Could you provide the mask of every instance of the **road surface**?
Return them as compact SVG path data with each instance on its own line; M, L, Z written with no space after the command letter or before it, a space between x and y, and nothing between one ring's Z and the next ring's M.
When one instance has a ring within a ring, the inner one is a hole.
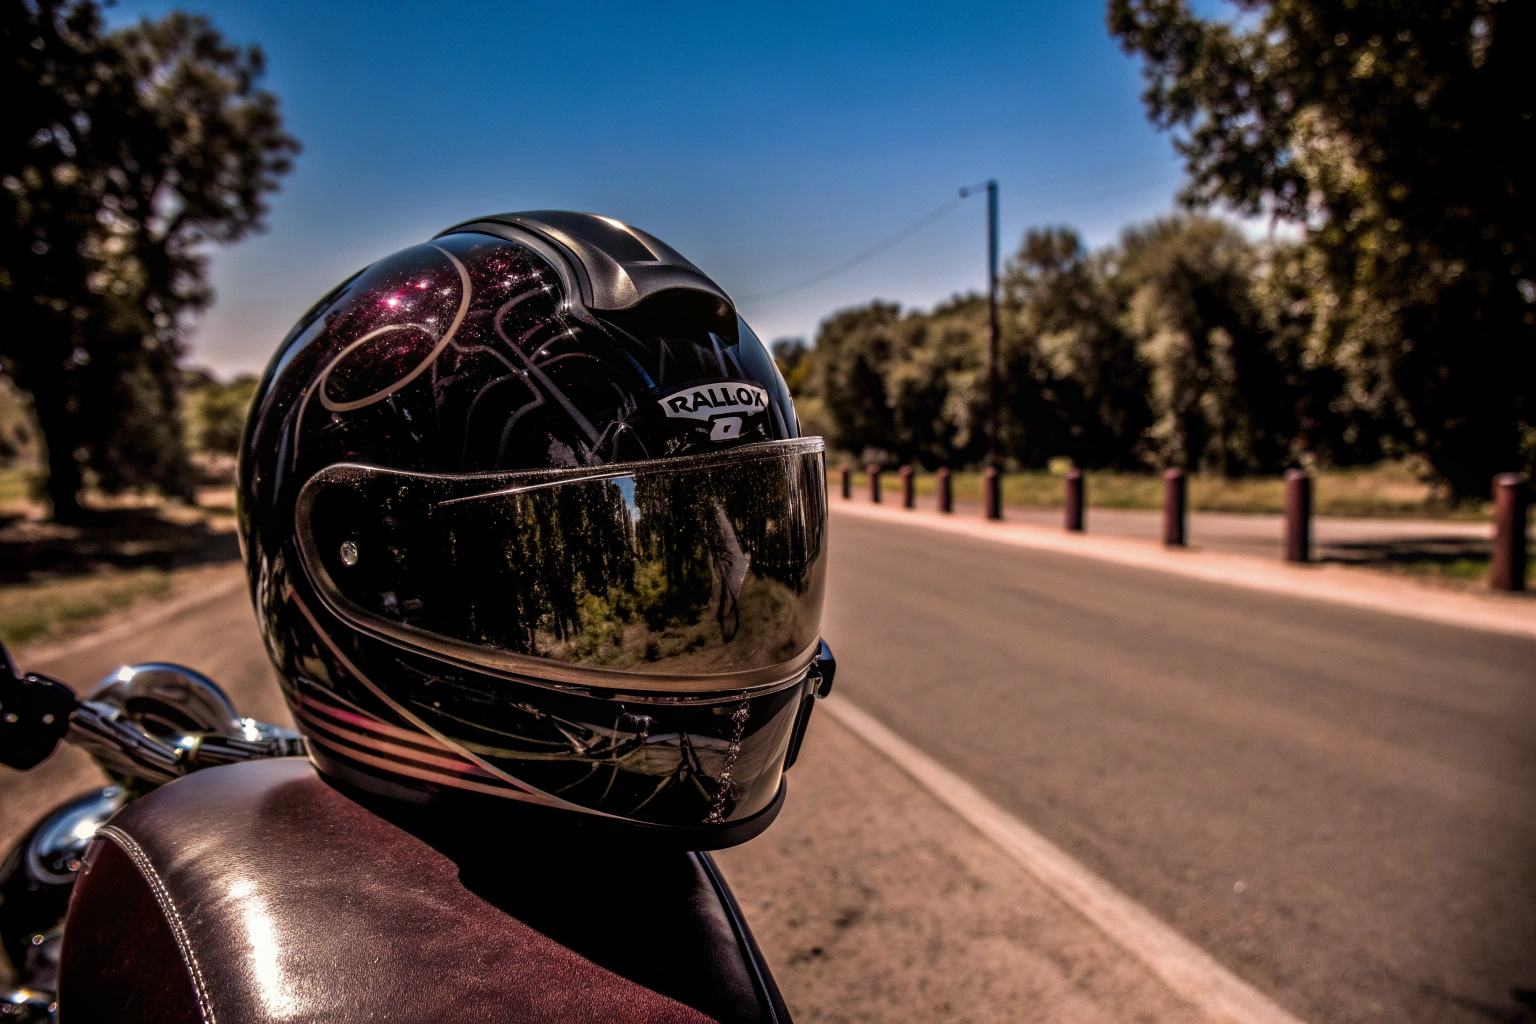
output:
M1083 558L991 544L910 526L835 516L826 634L840 657L839 692L963 778L1304 1021L1521 1021L1511 990L1536 983L1536 642L1257 593ZM979 859L981 842L850 736L821 721L792 780L791 809L766 837L721 858L801 1019L1154 1020L1200 1019L1019 873ZM31 666L84 686L126 660L181 660L223 681L247 714L287 721L240 590L115 643ZM94 783L94 769L70 749L33 774L0 774L3 842L63 795ZM838 937L864 936L839 960Z
M1243 590L1069 556L1007 547L908 526L834 515L833 573L825 632L840 657L840 693L963 777L1298 1016L1311 1021L1520 1021L1510 990L1536 986L1536 642Z

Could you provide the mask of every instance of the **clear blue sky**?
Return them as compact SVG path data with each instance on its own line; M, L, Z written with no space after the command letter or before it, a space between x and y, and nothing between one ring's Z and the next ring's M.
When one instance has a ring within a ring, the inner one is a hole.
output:
M1124 224L1168 211L1181 174L1168 140L1145 123L1138 68L1107 36L1101 3L910 4L484 4L260 2L127 0L109 12L115 24L181 7L209 15L229 39L263 46L287 122L306 148L272 204L269 231L216 254L213 275L219 298L194 335L192 360L225 373L260 368L291 322L317 297L361 265L460 220L506 209L564 208L604 213L633 223L670 242L740 299L837 264L918 218L968 183L999 179L1004 252L1011 252L1027 226L1069 223L1095 245L1112 240ZM912 239L819 286L741 307L762 337L813 336L819 320L835 309L880 298L921 307L984 283L984 200L977 197Z

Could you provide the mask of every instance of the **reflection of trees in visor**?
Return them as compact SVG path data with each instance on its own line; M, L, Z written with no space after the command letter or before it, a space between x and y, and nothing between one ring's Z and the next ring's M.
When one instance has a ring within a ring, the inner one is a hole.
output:
M817 640L823 580L825 498L820 441L788 441L753 446L725 454L614 467L599 479L578 471L499 477L427 477L362 467L333 467L311 481L300 513L309 523L305 559L320 589L343 615L388 633L393 624L456 642L458 657L481 663L493 651L614 672L715 678L794 664ZM350 564L340 554L346 544L354 554ZM749 685L787 681L768 677Z

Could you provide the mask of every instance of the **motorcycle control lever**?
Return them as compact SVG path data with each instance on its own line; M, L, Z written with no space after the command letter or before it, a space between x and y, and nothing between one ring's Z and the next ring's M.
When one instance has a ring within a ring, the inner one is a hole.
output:
M304 755L303 739L290 730L245 718L238 725L240 732L192 732L160 737L127 715L123 709L103 702L87 701L77 703L69 718L68 742L84 750L111 776L142 781L158 785L202 768L261 758Z
M63 738L86 751L109 774L121 780L159 785L201 768L261 758L302 755L306 752L302 737L292 729L240 717L229 699L211 679L183 666L155 663L124 667L106 679L81 702L65 684L36 673L22 676L0 645L0 763L25 771L48 758Z

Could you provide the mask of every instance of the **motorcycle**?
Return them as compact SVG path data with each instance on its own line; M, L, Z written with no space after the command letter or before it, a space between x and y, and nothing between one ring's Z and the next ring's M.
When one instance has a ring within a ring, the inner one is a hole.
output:
M24 835L0 865L0 942L18 981L0 1000L0 1024L55 1024L62 1004L67 1024L91 1022L449 1021L666 1021L785 1024L790 1020L772 974L726 882L708 853L592 843L575 815L538 809L493 820L451 820L325 780L309 765L304 739L292 729L242 717L219 685L196 671L166 662L127 666L107 677L81 701L67 685L36 672L23 675L0 645L0 763L25 771L45 761L63 740L88 752L113 783L60 804ZM825 643L813 668L818 696L829 692L836 665ZM795 732L797 747L812 703L807 697Z

